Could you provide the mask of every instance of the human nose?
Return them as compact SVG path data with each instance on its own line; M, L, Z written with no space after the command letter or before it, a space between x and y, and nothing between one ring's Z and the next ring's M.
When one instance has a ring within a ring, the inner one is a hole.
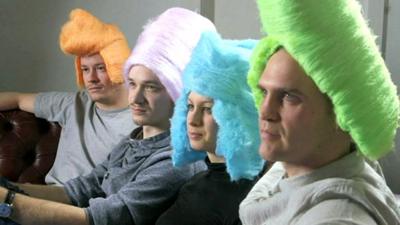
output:
M279 112L280 106L280 102L277 100L272 97L274 96L268 95L263 99L260 109L260 119L262 120L271 121L275 121L279 120L280 116Z
M189 123L189 125L194 126L200 126L202 123L202 116L200 110L196 109L192 109L194 110L188 112L187 119Z
M91 69L91 71L90 69L86 75L88 82L95 83L97 83L99 80L98 75L95 69Z
M143 88L137 87L133 89L131 89L129 90L129 94L130 104L143 104L145 101L144 91Z

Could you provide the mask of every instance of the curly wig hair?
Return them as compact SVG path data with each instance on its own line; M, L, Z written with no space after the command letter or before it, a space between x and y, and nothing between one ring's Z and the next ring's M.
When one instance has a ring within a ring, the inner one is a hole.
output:
M71 54L76 56L75 61L75 66L77 83L80 88L84 87L81 65L81 57L94 54L99 53L104 60L107 72L109 77L112 82L118 84L124 82L123 73L123 66L130 53L130 49L127 41L123 33L114 25L104 23L85 10L81 9L75 9L70 12L70 19L62 28L59 41L62 51L67 54Z
M248 80L254 94L256 103L259 108L262 101L262 93L258 86L258 82L270 56L282 47L300 64L306 73L314 82L321 92L327 95L331 100L339 127L350 134L358 149L363 155L371 159L377 159L393 149L395 134L399 124L399 101L396 87L375 43L375 38L368 26L361 13L361 5L355 0L258 0L258 6L264 32L268 34L257 46L252 57Z
M235 41L231 40L222 40L216 32L204 32L194 51L190 61L184 71L183 78L184 89L182 94L176 102L171 124L171 141L173 148L173 162L175 166L182 166L195 161L204 159L206 155L205 151L192 150L188 137L186 124L188 109L187 103L189 93L194 92L213 99L212 114L214 119L218 126L216 146L216 154L224 157L227 166L227 170L232 180L243 178L252 179L260 172L263 162L258 152L260 140L258 130L258 115L250 88L247 84L246 79L249 66L248 59L256 41L252 40Z
M148 68L158 77L174 102L178 97L182 90L182 72L186 65L189 61L193 50L200 38L202 32L207 31L216 31L215 26L211 21L197 13L183 8L175 7L167 10L144 26L144 30L140 35L130 57L126 62L124 72L126 78L131 68L135 65L142 65Z

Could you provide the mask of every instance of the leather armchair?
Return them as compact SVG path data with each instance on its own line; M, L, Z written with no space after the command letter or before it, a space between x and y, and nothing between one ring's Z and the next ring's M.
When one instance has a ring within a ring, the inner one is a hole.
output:
M19 110L10 110L8 111L0 111L0 175L14 182L44 184L44 179L53 164L56 154L61 127L56 123L37 118L33 114Z

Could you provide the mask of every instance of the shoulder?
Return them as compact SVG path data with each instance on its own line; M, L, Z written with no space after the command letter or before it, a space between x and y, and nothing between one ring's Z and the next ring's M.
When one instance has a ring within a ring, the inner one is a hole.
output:
M119 142L112 150L109 155L109 160L114 161L120 160L120 159L124 158L127 150L131 149L131 147L129 143L130 137L130 135L128 135L119 141Z
M338 218L348 216L352 218L360 219L360 220L373 217L374 221L384 224L392 224L392 222L398 220L400 214L399 209L391 193L380 189L361 179L329 178L313 183L308 190L304 189L302 193L308 192L306 199L310 213L314 212L323 216L337 216ZM376 223L366 223L364 224L374 224Z
M310 208L301 216L296 224L303 225L301 224L330 225L347 225L375 225L377 224L373 217L369 214L367 210L359 204L349 199L330 199L322 201Z
M37 100L40 99L44 99L47 101L51 100L64 99L75 99L78 95L79 97L79 92L64 92L54 91L51 91L47 92L40 92L37 94L35 99Z
M172 165L172 157L171 159L172 153L172 147L170 146L166 146L153 152L148 156L148 161L151 163L155 163L164 162Z
M94 103L90 97L86 90L81 90L79 91L74 93L74 94L76 97L76 99L82 102L91 104Z
M173 166L171 155L172 155L172 147L167 147L163 149L158 151L157 151L150 156L147 163L148 167L151 167L156 170L160 173L165 175L166 178L170 176L170 177L174 177L178 180L183 180L187 181L187 180L192 178L193 176L206 169L205 163L199 161L199 162L192 163L181 167L177 167Z
M314 198L312 199L331 199L337 197L345 197L348 199L353 199L363 203L363 199L377 199L390 198L391 193L385 189L378 188L381 186L376 186L362 179L333 178L328 178L313 183L308 185Z

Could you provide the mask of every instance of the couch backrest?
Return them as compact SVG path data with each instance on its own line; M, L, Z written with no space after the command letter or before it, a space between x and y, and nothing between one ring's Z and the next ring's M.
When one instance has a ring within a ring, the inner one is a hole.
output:
M31 183L43 184L45 176L52 166L55 159L61 127L56 123L37 118L33 114L19 110L11 110L9 111L0 111L0 175L12 181L24 183L28 182Z

